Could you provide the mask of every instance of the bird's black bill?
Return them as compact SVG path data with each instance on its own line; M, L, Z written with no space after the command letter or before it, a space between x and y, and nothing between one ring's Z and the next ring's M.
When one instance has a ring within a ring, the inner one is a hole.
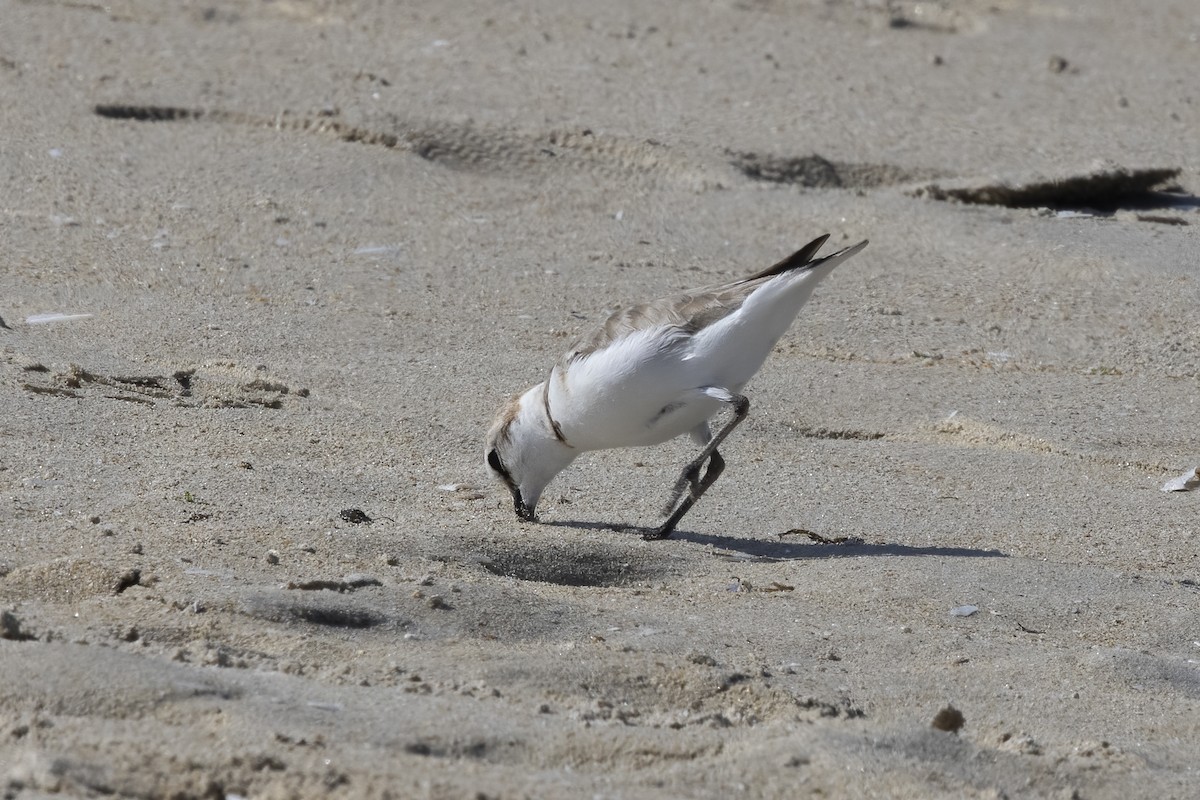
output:
M523 499L519 488L501 459L497 450L493 448L487 453L487 461L488 465L504 483L513 496L514 508L516 514L519 519L526 522L537 522L534 508L526 504Z
M535 513L535 509L525 504L521 496L519 489L513 488L514 508L515 512L519 519L525 522L536 522L537 518Z

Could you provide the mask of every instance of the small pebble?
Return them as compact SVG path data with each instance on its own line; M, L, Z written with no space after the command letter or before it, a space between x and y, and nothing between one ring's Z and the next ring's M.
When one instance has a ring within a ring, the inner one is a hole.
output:
M0 639L18 641L29 640L35 638L23 630L19 619L10 611L4 610L0 612Z
M369 524L373 522L372 518L360 509L354 508L340 510L340 517L342 520L352 524Z
M930 725L937 730L956 733L965 725L965 718L962 712L950 705L949 705L937 712Z

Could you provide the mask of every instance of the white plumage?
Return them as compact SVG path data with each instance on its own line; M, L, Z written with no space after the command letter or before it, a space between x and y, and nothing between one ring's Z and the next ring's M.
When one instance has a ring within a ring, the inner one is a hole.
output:
M769 269L733 283L697 290L616 311L597 331L580 339L557 363L546 380L509 401L496 418L486 440L486 465L511 491L519 518L534 522L536 505L546 485L581 453L591 450L654 445L688 432L704 450L683 469L668 506L668 520L645 538L664 538L720 474L725 464L716 448L748 412L749 402L740 392L786 332L814 289L838 264L866 247L866 240L824 258L813 258L828 235L817 239ZM713 436L707 422L727 405L734 409L734 417Z

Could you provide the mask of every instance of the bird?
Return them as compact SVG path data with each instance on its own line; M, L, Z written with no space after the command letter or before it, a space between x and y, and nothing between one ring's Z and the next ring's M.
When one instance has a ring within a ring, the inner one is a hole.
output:
M815 257L830 235L824 234L764 271L730 283L697 289L616 310L597 329L580 337L551 369L545 380L509 399L499 411L485 439L485 463L492 476L510 490L517 519L535 523L537 503L551 480L583 453L603 449L654 446L687 433L702 450L683 469L664 509L665 521L642 535L647 540L667 539L683 517L723 473L725 461L717 449L749 412L749 399L741 393L809 299L815 287L839 265L867 246L867 239L822 258ZM713 433L709 422L727 407L733 416Z

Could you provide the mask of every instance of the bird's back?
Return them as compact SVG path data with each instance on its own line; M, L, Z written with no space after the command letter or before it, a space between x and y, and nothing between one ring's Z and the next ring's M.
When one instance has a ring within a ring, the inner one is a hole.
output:
M661 441L688 430L717 411L720 404L701 400L691 410L680 406L671 420L661 412L700 387L717 386L736 392L756 373L780 337L785 333L817 284L840 262L865 246L865 242L822 259L811 258L828 237L821 237L767 270L732 283L696 290L623 309L613 313L599 329L578 341L561 360L550 379L550 396L556 409L562 408L564 428L593 427L604 431L610 442L647 444L637 439L651 438ZM658 436L648 437L648 428L661 424Z

